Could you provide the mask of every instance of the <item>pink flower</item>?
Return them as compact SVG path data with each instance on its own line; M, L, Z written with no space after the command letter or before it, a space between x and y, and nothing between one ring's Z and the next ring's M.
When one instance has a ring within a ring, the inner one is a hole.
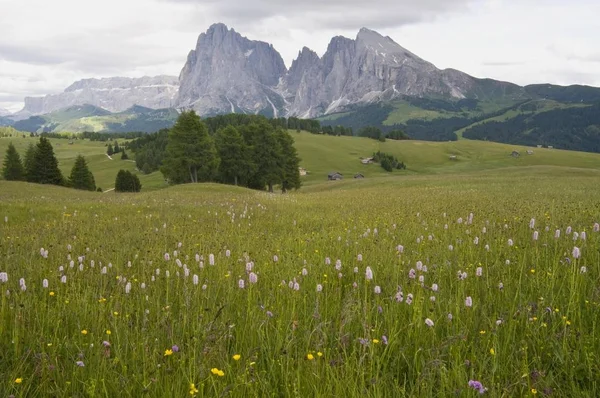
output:
M381 294L381 287L377 285L377 286L374 287L374 293L377 294Z
M366 280L372 280L373 278L373 273L370 267L367 267L366 270L365 274Z
M425 320L425 324L430 327L433 327L434 326L434 322L431 319L427 318Z
M574 247L572 253L572 257L575 259L579 259L581 256L581 252L579 248L578 247Z
M240 289L244 289L245 287L245 281L242 279L241 278L238 282L238 286Z
M473 305L471 296L468 296L465 300L465 306L468 307L472 307L472 305Z
M252 271L249 275L249 282L252 284L256 284L258 279L257 274L256 274L253 272Z

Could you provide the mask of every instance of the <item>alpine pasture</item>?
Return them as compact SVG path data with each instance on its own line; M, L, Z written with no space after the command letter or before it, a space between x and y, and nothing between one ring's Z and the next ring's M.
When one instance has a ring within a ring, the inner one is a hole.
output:
M534 155L526 156L524 148L467 140L450 143L372 141L367 139L316 136L292 132L304 167L309 173L301 190L283 195L214 184L192 184L162 189L160 173L142 177L143 190L138 194L98 193L0 180L0 396L41 396L164 397L168 396L425 397L471 396L514 397L524 396L597 397L600 392L600 225L600 155L534 148ZM110 189L119 166L113 170L102 143L52 141L62 169L67 171L79 152L85 155L98 185ZM408 170L386 173L377 165L361 165L359 159L378 150L391 153L407 163ZM325 181L331 170L344 173L344 181ZM13 139L22 152L30 138ZM0 152L2 157L9 140L2 138ZM357 171L366 175L364 180L351 179ZM509 157L514 149L522 151L519 159Z

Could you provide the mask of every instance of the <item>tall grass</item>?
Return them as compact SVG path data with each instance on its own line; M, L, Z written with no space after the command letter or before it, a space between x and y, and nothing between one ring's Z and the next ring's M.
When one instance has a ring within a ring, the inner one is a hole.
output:
M599 393L600 235L593 227L600 219L596 176L549 176L543 173L516 180L498 173L474 177L408 177L387 185L341 185L334 191L273 195L215 185L185 186L141 194L98 194L0 181L0 272L6 272L9 281L0 282L0 396L222 396L476 396L480 393L468 384L479 380L486 395L511 397L535 395L596 397ZM373 280L367 279L367 266L373 271ZM258 277L252 284L250 272Z

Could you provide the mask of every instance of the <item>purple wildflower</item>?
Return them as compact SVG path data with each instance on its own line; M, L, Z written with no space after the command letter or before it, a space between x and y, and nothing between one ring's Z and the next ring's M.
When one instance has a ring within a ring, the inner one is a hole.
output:
M179 352L179 347L177 345L173 345L172 347L172 351L175 352Z
M487 390L487 388L484 388L484 387L481 382L474 380L469 380L468 385L470 387L477 391L481 394L484 394Z
M76 364L78 367L83 367L85 366L83 361L77 361Z

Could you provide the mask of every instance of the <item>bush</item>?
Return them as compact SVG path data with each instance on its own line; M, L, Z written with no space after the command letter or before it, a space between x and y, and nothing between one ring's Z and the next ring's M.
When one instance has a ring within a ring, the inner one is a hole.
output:
M135 175L128 171L121 169L118 173L116 178L115 185L115 192L139 192L141 189L141 184L139 178Z

